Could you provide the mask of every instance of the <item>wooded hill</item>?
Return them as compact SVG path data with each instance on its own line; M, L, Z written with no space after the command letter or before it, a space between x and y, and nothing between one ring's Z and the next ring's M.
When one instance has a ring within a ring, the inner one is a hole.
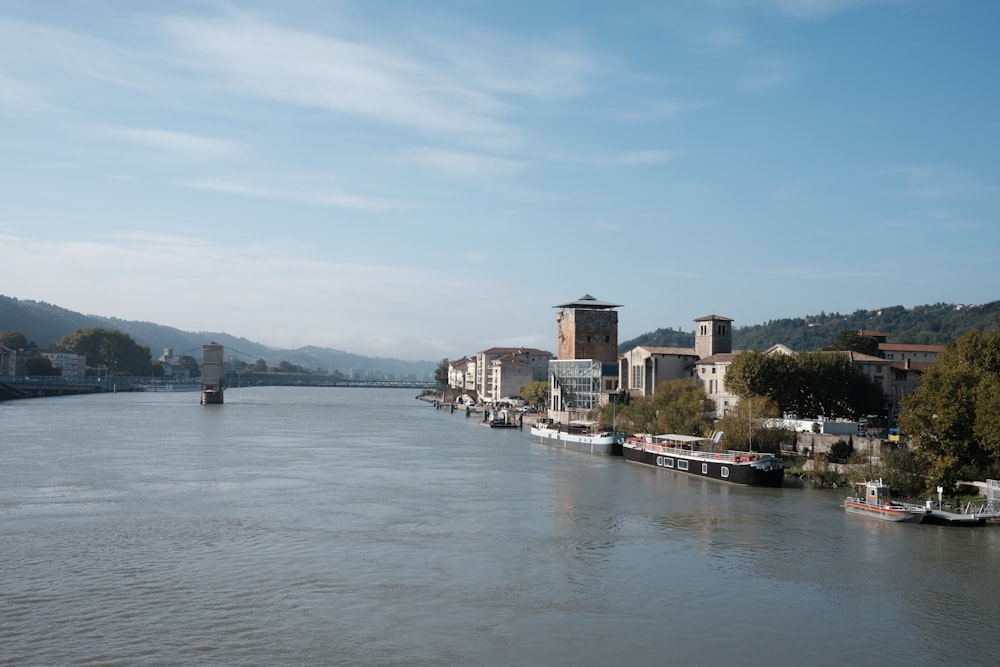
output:
M283 361L309 369L326 369L365 379L425 379L433 376L437 363L429 361L411 361L358 355L334 349L309 346L292 350L278 349L222 332L189 332L149 322L129 321L116 318L82 314L43 302L17 299L0 295L0 331L20 332L30 341L43 348L55 344L68 334L83 328L109 328L128 334L137 344L149 346L152 358L157 359L165 348L172 348L175 355L188 355L200 360L203 345L213 341L225 346L227 356L233 356L250 363L262 358L272 367Z
M967 331L978 330L983 332L1000 331L1000 300L982 305L935 304L912 307L894 306L873 310L858 310L849 315L822 312L818 315L774 320L759 325L739 326L734 321L733 336L733 350L765 350L775 344L783 344L798 352L818 350L831 344L841 331L873 330L885 334L889 342L911 344L946 344L957 339ZM619 344L619 351L624 352L638 346L671 347L694 347L694 331L686 332L673 329L659 329Z

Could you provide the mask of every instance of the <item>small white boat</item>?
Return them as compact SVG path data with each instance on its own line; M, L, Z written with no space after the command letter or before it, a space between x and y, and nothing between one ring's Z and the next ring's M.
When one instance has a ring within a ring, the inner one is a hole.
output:
M927 506L896 501L891 498L890 488L879 479L857 484L865 488L864 496L848 496L842 504L845 511L891 522L921 523L931 512L931 508Z

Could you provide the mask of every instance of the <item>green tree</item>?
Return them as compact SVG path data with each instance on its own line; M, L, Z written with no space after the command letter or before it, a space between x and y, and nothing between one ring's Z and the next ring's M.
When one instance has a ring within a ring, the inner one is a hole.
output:
M199 377L201 373L199 365L196 359L189 355L180 355L177 362L177 366L184 371L186 371L188 377Z
M42 355L35 355L25 360L25 373L29 376L56 376L61 375L61 369L53 367L50 359Z
M449 384L449 370L450 364L449 360L446 358L439 362L435 370L434 375L435 382L438 389L445 389Z
M300 365L293 364L287 361L280 361L276 370L276 372L285 373L310 374L310 371Z
M855 454L855 449L852 440L846 440L840 439L831 445L828 458L830 462L839 463L848 463Z
M929 486L953 487L956 481L967 475L996 475L1000 470L1000 398L1000 333L972 331L948 345L935 363L925 371L915 392L904 400L898 422L901 429L914 443L917 455L927 468Z
M723 432L723 442L728 449L739 450L778 451L782 442L790 437L785 429L774 429L767 426L768 420L781 416L777 404L766 396L751 395L740 399L738 403L716 422L715 429Z
M861 335L857 330L845 329L839 332L831 345L823 349L834 351L852 351L873 356L880 356L878 342L874 337Z
M137 343L127 334L113 329L103 328L83 328L66 335L57 343L60 348L71 350L78 354L85 355L89 367L107 367L111 375L124 375L147 376L152 373L152 359L148 347Z
M548 383L540 381L533 381L521 388L520 395L528 405L541 409L547 405L549 398L549 387Z
M855 369L850 358L841 352L807 352L792 356L780 354L765 354L758 352L747 352L736 356L726 375L726 386L742 399L755 395L766 396L777 404L780 413L794 413L803 417L824 416L831 419L842 418L856 419L865 415L882 413L885 401L882 391L872 380Z
M29 349L29 342L25 336L20 332L6 331L0 331L0 345L12 350L22 350Z
M927 466L916 454L913 448L903 446L897 447L883 446L879 456L879 462L874 471L869 471L866 475L868 479L881 478L889 485L893 492L901 497L918 497L926 491Z
M684 379L678 379L660 383L652 396L632 397L626 405L616 405L616 421L621 429L635 433L671 433L703 436L711 429L712 422L709 416L713 406L700 384ZM609 411L613 406L609 405L602 408L600 420L609 422Z
M756 351L750 351L739 354L735 357L726 374L725 381L727 388L742 399L752 396L766 396L776 403L781 411L791 411L790 406L796 402L801 395L802 380L796 356L778 353L766 354Z

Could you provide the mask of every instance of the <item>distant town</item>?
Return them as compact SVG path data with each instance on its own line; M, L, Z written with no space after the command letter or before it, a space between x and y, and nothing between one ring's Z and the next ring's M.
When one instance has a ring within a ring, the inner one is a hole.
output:
M478 402L499 402L506 397L519 395L526 383L537 381L550 383L548 410L553 419L567 421L582 419L623 391L632 396L650 396L662 382L687 378L700 384L714 405L716 415L722 417L737 405L740 397L726 386L726 375L735 358L744 351L733 349L733 320L722 315L708 315L696 318L694 347L666 347L639 345L623 353L618 353L618 305L587 296L558 306L556 321L557 352L528 348L492 347L447 363L447 384L451 393ZM881 388L886 404L879 416L885 418L885 427L894 427L902 399L912 393L923 371L936 361L944 345L888 343L886 334L869 330L856 331L856 335L871 340L871 354L840 349L856 370ZM776 342L762 352L766 354L795 355L795 350Z

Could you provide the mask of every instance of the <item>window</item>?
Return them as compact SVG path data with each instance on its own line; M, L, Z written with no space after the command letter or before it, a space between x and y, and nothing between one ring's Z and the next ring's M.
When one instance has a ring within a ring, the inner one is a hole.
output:
M664 457L663 460L663 467L672 468L674 468L674 459L668 457Z
M722 466L721 469L721 477L724 479L729 477L729 470L728 466Z
M708 474L708 464L706 463L702 463L702 474Z
M689 468L689 461L682 459L677 461L677 469L687 471Z

